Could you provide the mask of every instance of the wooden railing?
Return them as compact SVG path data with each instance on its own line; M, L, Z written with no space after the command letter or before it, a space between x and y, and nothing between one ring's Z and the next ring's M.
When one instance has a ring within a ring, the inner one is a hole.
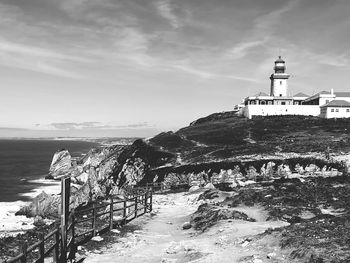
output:
M143 188L141 189L134 189L133 193L127 195L125 199L121 199L116 197L111 197L107 200L92 203L87 206L80 209L75 209L70 212L66 225L62 224L46 235L41 237L39 241L28 247L24 244L19 255L4 262L9 263L19 262L24 263L31 262L44 263L44 259L48 257L52 257L54 262L61 263L65 263L69 260L74 259L77 250L77 246L85 243L95 236L112 229L117 225L122 226L140 216L152 211L152 190L149 188Z

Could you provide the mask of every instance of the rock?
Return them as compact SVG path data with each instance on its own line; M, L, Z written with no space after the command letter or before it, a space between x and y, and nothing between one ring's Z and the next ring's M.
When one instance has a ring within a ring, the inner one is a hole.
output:
M219 195L219 190L214 189L211 189L207 190L201 194L199 195L198 200L211 200L215 198L217 198L221 195Z
M191 228L192 226L190 222L186 222L182 225L182 229L186 230Z
M177 262L177 259L166 258L162 258L161 263L173 263Z
M110 231L116 234L119 234L120 232L121 231L117 229L113 229Z
M276 253L272 252L268 254L267 255L268 260L269 259L273 259L276 258L277 254L276 256Z
M244 241L241 246L243 247L247 247L245 246L249 245L250 242L248 241Z
M121 216L113 216L113 220L116 221L120 221L124 218Z
M42 193L35 197L32 202L28 205L23 207L17 212L16 211L16 215L24 215L28 217L31 217L40 216L44 218L46 217L57 218L58 216L60 204L60 196L53 195L49 195L44 192L42 192Z
M189 190L189 192L193 192L198 190L201 188L198 186L192 186Z
M91 239L93 241L99 242L103 241L103 238L99 236L96 236Z
M88 173L84 172L82 173L78 176L74 177L76 181L76 183L81 184L83 184L87 182L89 177Z
M40 216L35 216L34 221L34 226L39 227L44 226L45 224L45 223L42 217Z
M215 189L215 186L211 183L209 183L205 185L204 188L207 189Z
M245 213L231 209L225 208L219 206L211 205L206 203L199 206L196 212L192 215L191 219L191 223L194 229L204 231L210 227L216 224L219 220L234 219L243 220L251 222L255 222L256 220L247 216Z
M71 156L68 150L64 149L62 149L57 151L54 155L50 166L49 173L47 177L49 179L59 179L63 176L67 175L72 167L72 161Z

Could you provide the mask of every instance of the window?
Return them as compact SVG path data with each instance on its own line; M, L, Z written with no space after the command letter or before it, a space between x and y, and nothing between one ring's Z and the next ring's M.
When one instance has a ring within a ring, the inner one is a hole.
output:
M330 103L329 102L329 100L326 100L326 104Z
M282 94L279 94L280 97L282 97Z
M336 112L339 112L339 109L336 109Z
M346 109L346 112L350 112L350 109Z
M334 109L331 109L331 112L334 112Z
M286 105L286 102L281 102L281 105Z
M282 85L282 81L280 81L280 85Z

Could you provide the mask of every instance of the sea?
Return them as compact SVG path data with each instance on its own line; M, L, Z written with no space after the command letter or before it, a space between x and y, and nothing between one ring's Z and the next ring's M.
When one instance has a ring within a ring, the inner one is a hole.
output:
M88 152L91 148L100 146L98 143L86 141L62 140L26 140L0 140L0 206L2 202L27 201L37 189L48 187L51 185L57 185L57 182L48 181L44 179L48 172L54 154L57 150L65 148L69 150L70 154L74 157L78 157Z

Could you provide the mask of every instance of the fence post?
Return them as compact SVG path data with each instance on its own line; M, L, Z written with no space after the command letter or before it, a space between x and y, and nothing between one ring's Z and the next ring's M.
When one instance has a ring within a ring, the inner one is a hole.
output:
M123 206L123 222L125 226L126 222L127 218L126 219L127 215L127 209L126 205L127 207L127 203L126 199L124 199Z
M96 206L96 202L94 202L93 205L93 211L92 226L93 231L92 233L94 237L96 234L96 216L97 212L96 209L97 211Z
M150 212L152 212L153 207L152 202L153 204L153 191L151 191L150 194Z
M137 218L137 214L138 204L138 196L135 196L134 200L135 204L135 218Z
M21 263L26 263L27 261L27 245L28 244L24 243L21 248L23 255L20 260Z
M148 190L146 190L146 192L144 194L144 213L147 213L147 204L148 194Z
M59 248L60 244L59 235L60 228L58 224L56 227L55 240L55 247L53 253L53 261L54 263L58 263L59 261Z
M73 210L71 214L71 235L72 235L70 251L70 258L75 258L76 251L75 240L75 210Z
M113 197L110 197L110 218L109 227L111 231L113 228L113 211L114 213L113 208Z
M39 236L39 238L41 242L39 246L39 256L40 256L38 261L36 262L40 263L44 263L45 246L44 244L46 243L44 243L45 241L44 237L45 239L45 237L43 233L42 232Z
M71 181L70 177L63 177L61 181L61 244L62 242L61 249L61 262L66 262L67 260L67 239L66 226L68 222L69 209L70 189L70 183Z

